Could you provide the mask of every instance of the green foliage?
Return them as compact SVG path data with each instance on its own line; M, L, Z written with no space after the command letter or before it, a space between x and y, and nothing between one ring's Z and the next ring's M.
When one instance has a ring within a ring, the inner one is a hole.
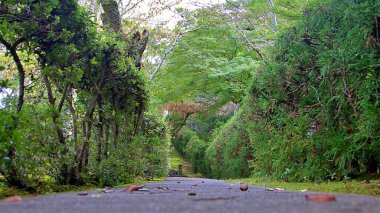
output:
M235 102L239 102L244 94L245 89L247 85L246 83L250 76L250 71L257 65L253 59L242 44L237 41L238 39L233 31L230 31L227 27L223 25L216 29L210 28L200 29L190 32L182 37L180 42L167 60L167 64L157 76L155 82L155 95L159 98L161 102L191 100L197 97L213 98L223 104L231 100Z
M172 144L179 154L183 156L190 161L192 170L193 173L197 173L208 174L209 172L209 167L204 159L205 158L204 154L207 147L207 143L199 138L195 132L185 126L185 127L180 130L176 138L173 137Z
M246 166L237 164L235 159L248 160L250 171L255 175L272 177L285 180L310 180L339 179L350 176L354 177L361 174L375 172L380 165L378 154L380 125L379 94L379 43L378 30L379 5L372 1L333 1L327 4L315 4L295 27L284 32L273 50L273 61L258 69L252 80L252 84L240 115L239 113L215 135L215 139L206 152L207 158L210 162L214 176L223 177L240 176L239 172L233 169L235 164L240 170ZM252 160L242 154L232 159L234 149L249 150ZM239 125L245 126L239 131ZM239 132L236 138L234 132ZM227 174L228 169L233 170Z
M181 156L185 156L185 149L187 145L187 144L191 139L194 136L196 136L196 133L185 126L179 132L177 137L172 139L172 144L173 146L178 152Z
M72 184L99 183L103 185L114 185L130 181L137 177L154 177L166 175L168 169L167 154L169 139L165 122L160 119L159 115L147 111L147 94L143 75L135 65L133 56L127 53L140 44L132 44L121 39L122 35L102 31L92 20L92 15L73 0L63 2L55 1L21 1L0 1L0 41L7 51L4 58L2 54L0 64L5 71L4 77L1 81L1 88L19 92L3 98L4 108L0 112L0 174L4 175L9 185L22 189L33 188L41 178L49 177L61 184ZM11 64L6 68L4 61ZM24 104L17 103L21 98ZM20 95L25 90L25 97Z
M209 174L209 168L204 158L205 151L207 147L207 145L204 141L200 139L195 135L191 137L191 138L186 145L185 150L185 155L190 161L192 165L192 171L195 173Z
M248 165L248 161L252 159L250 148L246 122L243 114L240 111L232 117L228 122L214 131L213 136L205 154L205 159L211 167L211 176L219 178L227 178L246 177L250 175Z
M144 118L142 130L131 138L126 135L122 135L116 143L124 145L112 150L112 155L105 159L99 164L93 158L92 173L101 185L118 185L131 182L136 178L143 178L152 179L152 178L165 176L168 172L169 167L168 162L168 156L170 140L168 129L164 121L155 112L149 112ZM95 145L91 148L95 151L97 147ZM126 144L124 140L129 138Z
M275 46L270 49L270 61L259 66L246 66L251 61L240 61L238 55L227 61L232 67L218 67L222 59L214 57L197 58L201 63L197 70L203 69L215 76L238 72L234 67L243 70L247 67L250 84L239 111L226 123L213 131L210 142L204 142L197 137L203 134L196 122L189 120L187 125L198 134L185 129L174 144L181 153L186 155L198 165L204 160L210 168L204 173L212 177L223 178L254 176L264 176L289 181L314 181L344 179L377 171L380 166L378 154L380 145L380 98L379 94L380 86L379 53L380 49L379 24L380 10L378 2L371 0L359 1L312 1L307 8L290 10L285 9L302 2L281 1L273 8L257 0L243 5L254 15L269 11L278 13L278 24L292 17L290 22L280 27L295 26L283 31L278 37ZM235 94L224 81L228 100ZM180 70L194 67L183 62ZM265 16L263 21L270 23L270 16ZM255 36L257 32L245 32L249 36ZM217 72L211 67L203 67L208 64L217 67ZM186 87L192 92L190 85L196 87L196 84L191 83ZM198 97L203 95L199 92L192 94ZM243 27L249 23L240 22ZM210 81L205 82L212 87ZM213 40L207 40L212 44Z

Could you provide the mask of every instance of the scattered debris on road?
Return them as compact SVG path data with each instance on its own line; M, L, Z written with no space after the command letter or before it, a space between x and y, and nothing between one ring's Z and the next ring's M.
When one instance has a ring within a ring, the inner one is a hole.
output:
M80 196L87 196L89 194L86 192L81 192L77 194Z
M137 190L140 191L146 191L146 192L151 190L147 188L141 188Z
M282 188L265 188L265 191L283 191L286 189Z
M3 202L8 203L20 203L22 200L23 199L19 196L10 196L12 197L8 197L4 199L3 198Z
M132 186L128 186L124 191L132 192L133 191L137 191L145 187L142 185L130 185Z
M169 190L169 187L164 186L166 187L159 186L155 187L158 189L165 190Z
M248 189L248 185L240 185L240 190L243 191L247 191Z
M313 202L332 202L336 201L336 197L333 195L323 194L321 195L305 195L306 199L307 200Z

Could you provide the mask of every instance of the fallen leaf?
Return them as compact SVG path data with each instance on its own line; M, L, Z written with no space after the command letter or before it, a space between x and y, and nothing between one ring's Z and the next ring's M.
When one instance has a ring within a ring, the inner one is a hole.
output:
M12 197L5 198L3 201L3 202L10 203L20 203L22 200L23 199L19 196L10 196Z
M299 191L303 192L307 192L309 190L307 189L304 189Z
M128 186L126 190L123 191L129 191L130 192L134 191L138 191L138 190L143 188L145 186L132 185L130 186Z
M196 193L192 192L188 193L188 196L196 196Z
M198 184L194 184L191 186L198 186Z
M332 202L336 201L336 197L333 195L321 194L323 195L305 195L306 199L307 200L313 202Z
M179 181L177 181L177 183L182 183Z
M87 196L89 194L86 192L82 192L77 194L80 196Z
M369 181L368 180L364 180L360 183L365 184L369 184Z
M204 183L204 181L201 182Z
M247 191L248 189L248 185L240 185L240 190L243 191Z

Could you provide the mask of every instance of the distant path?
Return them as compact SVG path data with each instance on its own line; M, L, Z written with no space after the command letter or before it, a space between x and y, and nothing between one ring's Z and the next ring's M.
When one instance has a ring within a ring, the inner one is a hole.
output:
M84 213L88 212L93 213L104 212L108 213L121 212L119 213L132 212L136 213L145 212L160 212L164 213L169 212L177 213L188 212L211 212L221 213L244 212L250 213L259 212L270 212L289 213L293 212L316 213L333 212L352 213L350 212L376 213L380 213L380 198L376 197L340 194L336 195L337 202L328 202L318 203L307 201L305 195L314 193L305 192L275 191L267 191L264 187L250 186L248 191L240 191L239 184L232 184L215 180L192 178L169 178L165 181L156 183L145 184L146 191L125 192L122 188L116 188L105 193L98 191L91 191L86 195L82 196L77 193L70 193L58 194L25 198L19 203L6 203L0 202L0 213L19 213L28 212L33 213L42 212L57 213L61 212Z

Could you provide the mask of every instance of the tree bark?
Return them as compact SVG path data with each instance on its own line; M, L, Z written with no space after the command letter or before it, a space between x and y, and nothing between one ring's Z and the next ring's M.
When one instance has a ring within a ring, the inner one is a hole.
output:
M104 11L101 18L102 18L103 25L107 27L110 32L121 33L122 35L122 28L121 17L118 6L117 2L114 0L100 0L100 2Z
M173 135L174 138L177 137L177 136L179 132L182 128L182 127L186 125L186 122L189 117L191 114L192 113L186 113L186 114L182 121L176 129L174 130Z
M149 38L149 34L147 30L144 30L141 36L139 32L137 32L135 33L132 40L129 43L130 46L127 52L128 57L130 57L134 59L134 65L139 69L141 69L141 62L143 53L145 50L148 43Z
M48 97L48 101L52 110L52 115L51 115L53 123L54 128L58 138L58 142L64 147L60 154L60 165L61 163L60 170L60 178L58 181L66 185L69 181L69 169L64 157L68 152L68 148L65 142L65 139L62 128L60 127L58 119L60 115L58 110L61 110L65 99L64 94L63 95L60 102L60 109L57 110L55 107L55 99L53 95L51 84L47 76L43 74L43 80L46 87ZM45 56L40 55L39 57L40 67L42 71L45 68L46 60ZM67 90L67 88L64 89Z
M23 106L24 101L25 85L25 71L20 59L17 53L17 45L22 41L24 40L20 39L14 44L13 45L8 42L0 35L0 41L8 50L12 56L17 68L19 77L19 94L17 106L16 111L18 113L20 112Z
M100 163L102 159L102 147L103 129L103 113L102 100L101 95L98 95L98 125L97 123L98 132L96 140L97 146L97 154L96 159L97 163Z
M115 121L113 133L114 136L113 141L113 149L116 150L117 148L117 143L119 136L119 125L117 121Z
M110 125L106 124L105 129L105 140L103 152L104 159L107 159L108 157L109 141L109 126Z

